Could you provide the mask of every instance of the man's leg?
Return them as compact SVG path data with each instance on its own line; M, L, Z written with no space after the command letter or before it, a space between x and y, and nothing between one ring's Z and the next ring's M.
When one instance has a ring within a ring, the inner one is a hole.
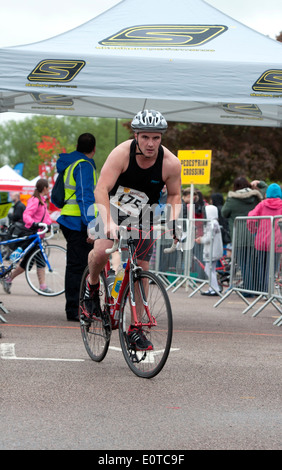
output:
M79 294L82 275L88 262L88 255L93 245L87 243L87 233L71 230L61 225L62 231L67 242L67 261L65 277L66 316L68 320L78 320L79 308Z
M94 247L89 254L88 258L89 274L89 283L92 285L96 285L99 281L99 276L101 272L105 266L110 256L104 251L108 248L111 248L113 244L113 241L105 239L96 239L94 245Z
M100 303L100 283L99 276L101 272L105 266L108 260L109 256L105 251L106 249L111 247L113 243L109 240L103 239L96 239L94 245L94 247L89 254L88 259L89 275L86 280L84 302L86 309L85 313L86 317L90 318L97 317L101 317L102 313Z

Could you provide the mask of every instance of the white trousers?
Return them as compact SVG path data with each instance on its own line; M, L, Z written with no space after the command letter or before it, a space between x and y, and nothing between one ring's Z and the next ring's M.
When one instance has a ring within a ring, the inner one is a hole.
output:
M205 272L210 281L209 283L210 287L210 290L214 290L218 292L219 291L219 287L217 279L216 268L217 261L212 261L211 266L209 261L208 261L206 262L205 263Z

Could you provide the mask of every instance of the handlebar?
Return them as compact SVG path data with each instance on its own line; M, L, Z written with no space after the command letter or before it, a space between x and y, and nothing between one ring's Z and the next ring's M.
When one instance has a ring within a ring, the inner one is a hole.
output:
M119 239L115 239L112 247L105 250L106 254L111 254L118 250L119 244ZM169 247L164 249L164 253L168 254L172 253L177 250L178 241L176 244L174 240L172 240L172 245ZM159 225L154 227L155 230L163 230L163 226ZM122 228L121 226L120 228ZM124 228L126 228L125 226Z
M41 231L38 231L37 233L38 235L42 235L48 231L48 224L42 222L38 223L39 228L40 227L44 227L45 228Z
M177 250L178 241L176 244L174 241L173 241L171 246L167 248L164 249L164 253L168 254L172 253Z
M53 224L53 222L50 226L49 224L50 230L50 231L46 237L45 235L45 240L48 240L54 237L54 235L60 230L56 227L56 223L54 226Z
M115 239L113 244L112 248L107 249L105 250L106 254L111 254L118 250L119 244L119 240Z

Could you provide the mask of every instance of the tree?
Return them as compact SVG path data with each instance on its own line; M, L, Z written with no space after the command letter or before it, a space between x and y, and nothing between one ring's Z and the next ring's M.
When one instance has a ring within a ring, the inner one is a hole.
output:
M129 138L129 133L124 127L121 120L118 123L118 130L116 138L116 119L107 119L80 117L31 116L19 122L15 121L11 121L0 126L0 165L7 163L13 167L16 163L24 162L24 170L23 174L26 178L30 179L38 175L38 166L41 162L38 150L37 143L42 141L43 136L49 136L59 142L62 148L65 148L67 153L75 150L78 136L85 132L89 132L95 135L96 139L96 148L95 161L99 172L107 156L114 147L116 142L120 142Z
M282 179L282 164L281 160L282 142L282 130L279 128L263 128L248 126L235 126L200 124L184 124L170 123L168 132L164 136L163 143L176 153L179 149L183 150L188 149L212 149L212 155L211 186L213 191L217 191L226 192L232 185L234 178L243 174L251 180L255 179L270 180L277 182Z

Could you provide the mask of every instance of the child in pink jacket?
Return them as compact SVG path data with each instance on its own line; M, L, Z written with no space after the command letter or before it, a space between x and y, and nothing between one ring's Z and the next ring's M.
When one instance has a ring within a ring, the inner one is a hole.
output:
M36 184L36 188L32 197L28 201L27 206L23 214L23 220L27 228L31 228L35 224L42 222L51 225L52 221L48 212L45 196L48 194L48 181L44 179L39 179Z
M48 193L48 181L45 179L39 179L36 184L36 187L33 196L28 201L27 206L23 214L23 220L27 228L33 228L35 225L41 222L51 225L52 221L49 215L45 198ZM32 252L38 249L38 246L36 246L26 254L20 263L12 273L10 277L3 280L3 286L6 293L10 293L13 279L25 271L27 262ZM51 292L45 282L45 267L37 267L37 274L39 282L39 287L42 292Z

